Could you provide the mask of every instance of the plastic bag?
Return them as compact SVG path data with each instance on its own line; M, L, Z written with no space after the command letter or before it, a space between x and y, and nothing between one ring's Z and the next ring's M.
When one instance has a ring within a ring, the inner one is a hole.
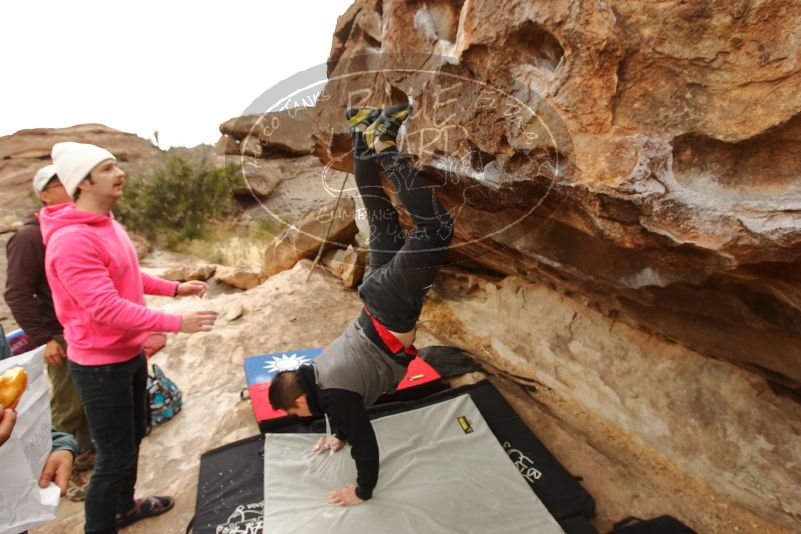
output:
M20 366L24 367L28 376L28 385L17 407L17 420L10 439L0 447L0 530L0 534L15 534L54 519L60 496L60 489L53 482L45 489L39 488L38 481L46 461L52 449L51 422L48 381L44 371L43 354L46 347L42 346L29 352L0 361L0 373L10 368Z

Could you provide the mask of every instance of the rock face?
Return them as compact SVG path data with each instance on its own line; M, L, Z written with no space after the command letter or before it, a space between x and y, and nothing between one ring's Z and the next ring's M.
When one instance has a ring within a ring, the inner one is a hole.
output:
M566 403L631 437L636 455L662 457L694 483L711 486L728 508L745 510L739 530L761 532L799 529L797 454L784 445L799 440L797 405L801 397L801 187L801 74L795 30L801 22L801 6L779 0L722 3L670 0L664 2L477 0L357 0L337 22L328 66L328 81L310 122L305 112L300 121L242 118L236 141L255 134L262 146L280 148L281 127L292 140L305 124L315 145L298 144L330 166L350 171L349 135L341 115L344 107L412 102L415 108L400 141L456 220L456 236L449 256L454 265L514 279L486 292L465 293L438 308L438 333L456 332L493 365L541 385L555 412ZM481 334L464 329L464 316L478 298L497 313L474 313ZM706 531L732 531L696 514L694 523ZM253 124L276 125L267 142Z
M64 128L42 128L22 130L11 135L0 137L0 209L17 211L35 206L32 189L30 184L33 176L38 169L50 162L50 152L53 144L64 141L71 141L96 144L109 150L123 163L122 168L127 169L135 167L146 168L162 160L161 151L148 141L130 133L123 132L98 124L87 124Z
M517 381L537 387L533 398L556 411L553 397L563 398L597 416L594 422L579 423L565 412L565 424L580 425L591 444L605 431L599 420L605 420L623 434L636 435L650 451L657 451L666 461L666 468L686 472L709 487L710 495L737 503L737 507L789 529L798 528L801 505L796 497L801 471L801 451L793 445L801 434L801 406L792 399L773 394L762 379L729 363L708 358L620 322L614 323L601 313L546 287L511 276L498 282L453 271L442 278L435 298L429 301L421 322L451 343L463 347ZM735 531L713 528L710 508L692 507L681 512L701 532ZM592 493L603 503L606 489Z
M363 90L372 103L412 100L418 109L407 124L406 149L418 156L424 172L437 183L458 224L453 260L469 261L492 271L550 283L587 297L612 316L670 338L704 354L735 362L765 375L771 382L801 391L801 301L797 273L801 264L801 166L797 147L801 125L799 79L798 49L790 34L801 19L801 7L778 2L744 3L715 7L702 2L665 2L656 7L634 2L358 1L339 21L329 65L328 101L339 104ZM338 106L328 105L318 110L320 154L337 157L347 137Z
M243 154L258 157L280 153L297 156L311 153L316 148L312 135L315 130L314 122L317 116L313 108L301 108L286 111L244 116L231 119L220 125L220 131L223 135L222 141L226 154L235 155Z

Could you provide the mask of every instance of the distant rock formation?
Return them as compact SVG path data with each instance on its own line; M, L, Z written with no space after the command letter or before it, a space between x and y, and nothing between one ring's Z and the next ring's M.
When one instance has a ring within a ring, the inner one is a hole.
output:
M0 210L18 211L35 205L31 184L32 177L39 168L50 163L50 152L54 143L65 141L71 141L96 144L111 151L123 165L124 169L138 167L147 168L161 161L162 153L158 148L148 141L133 134L119 131L100 124L85 124L64 128L39 128L22 130L10 135L0 137Z

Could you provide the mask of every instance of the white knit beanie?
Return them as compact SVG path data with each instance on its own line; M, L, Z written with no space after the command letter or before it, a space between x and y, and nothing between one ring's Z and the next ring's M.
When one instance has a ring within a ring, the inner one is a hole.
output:
M42 192L50 181L57 173L55 165L50 164L38 170L34 176L33 181L33 188L36 194L38 194Z
M103 161L110 159L116 160L113 154L107 150L94 145L72 142L61 142L54 145L51 152L51 156L58 175L68 194L72 197L80 184L89 174L93 168Z

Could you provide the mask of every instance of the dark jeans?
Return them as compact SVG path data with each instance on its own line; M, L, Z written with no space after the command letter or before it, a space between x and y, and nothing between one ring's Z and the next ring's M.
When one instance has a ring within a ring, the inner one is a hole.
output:
M453 235L453 221L438 201L432 189L425 185L412 163L411 157L392 148L376 154L366 148L360 134L355 134L353 152L355 180L366 209L369 226L370 263L358 293L368 309L383 326L398 333L413 330L421 312L424 298L438 272ZM409 233L401 226L398 213L381 185L379 164L415 226Z
M82 400L97 452L96 466L87 491L85 505L85 533L116 533L115 518L117 513L126 513L134 507L134 489L137 476L139 445L146 432L146 392L147 368L144 353L128 361L110 365L84 366L69 361L70 371Z

